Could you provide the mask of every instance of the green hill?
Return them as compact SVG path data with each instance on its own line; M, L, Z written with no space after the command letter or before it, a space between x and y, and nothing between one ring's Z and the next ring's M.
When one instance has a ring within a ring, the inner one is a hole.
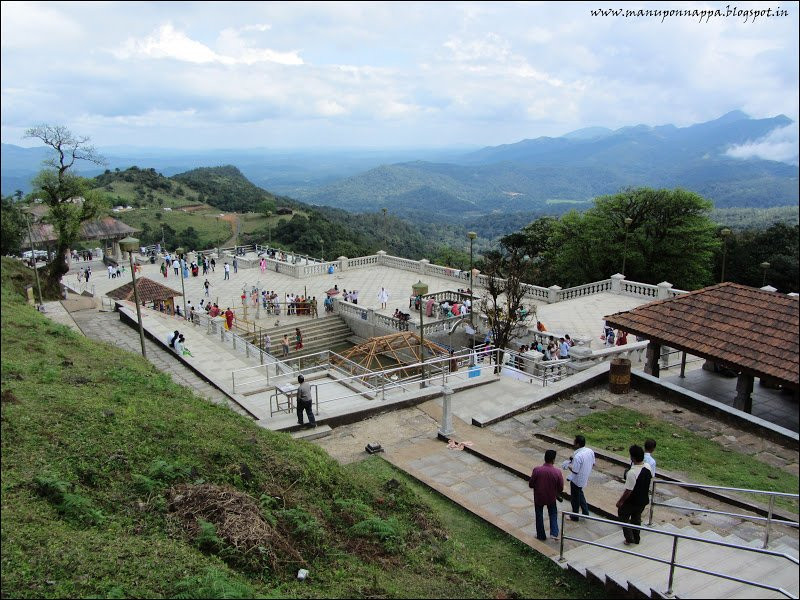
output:
M87 339L53 322L23 303L6 275L17 271L2 258L2 567L3 597L59 598L68 597L207 597L601 597L603 592L565 574L555 564L419 486L377 457L343 468L318 447L259 427L250 420L198 397L137 355ZM310 580L300 583L295 577L298 567L310 570Z
M261 212L267 203L274 211L276 196L254 185L233 165L216 167L204 167L192 170L173 176L172 179L186 185L199 194L200 201L225 211L240 212Z

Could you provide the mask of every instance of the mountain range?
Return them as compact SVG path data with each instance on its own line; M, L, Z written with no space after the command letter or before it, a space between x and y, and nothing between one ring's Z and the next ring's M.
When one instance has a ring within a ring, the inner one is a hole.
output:
M123 148L103 153L112 167L127 168L133 164L169 175L198 167L228 164L237 166L246 177L264 189L312 204L336 207L353 212L379 212L385 207L393 214L427 222L466 222L490 213L557 214L570 209L587 207L592 198L633 186L680 187L697 192L715 203L715 207L765 207L798 205L798 165L755 157L737 159L730 150L758 142L793 123L784 115L758 120L736 110L715 120L685 127L639 125L612 130L601 127L585 128L559 137L540 137L511 144L463 151L450 150L343 151L203 150L185 153ZM17 189L28 192L30 179L40 168L47 149L2 145L2 194L11 194ZM95 168L84 172L88 176L103 172Z

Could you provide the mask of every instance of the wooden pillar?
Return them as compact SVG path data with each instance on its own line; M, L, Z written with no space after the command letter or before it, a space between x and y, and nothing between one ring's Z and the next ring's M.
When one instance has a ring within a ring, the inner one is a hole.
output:
M661 357L661 345L651 341L647 347L644 372L655 377L659 377L660 369L659 361Z
M737 394L734 401L734 408L752 414L752 395L754 380L754 376L741 373L738 376L736 390L737 388Z

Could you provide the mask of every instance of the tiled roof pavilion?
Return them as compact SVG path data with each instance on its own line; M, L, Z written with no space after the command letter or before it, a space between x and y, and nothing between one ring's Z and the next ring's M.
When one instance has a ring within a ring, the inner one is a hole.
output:
M145 303L150 302L167 300L177 296L183 295L169 287L160 284L146 277L141 277L136 280L136 285L140 302ZM133 290L133 284L129 282L117 288L107 292L107 296L114 299L132 301L134 297Z
M795 391L799 388L800 370L798 361L800 349L800 303L796 297L726 282L669 299L657 301L606 317L608 324L650 340L653 351L648 351L647 372L658 376L658 346L668 346L716 362L739 373L740 381L735 407L749 411L753 377L769 379Z

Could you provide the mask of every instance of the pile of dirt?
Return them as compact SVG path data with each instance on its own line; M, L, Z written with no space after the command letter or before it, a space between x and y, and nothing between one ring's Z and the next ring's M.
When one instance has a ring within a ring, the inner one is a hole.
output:
M257 553L264 557L273 569L285 563L304 564L302 557L293 547L291 541L285 537L272 525L264 519L257 501L247 494L233 488L207 484L196 485L182 484L172 487L168 492L169 510L191 537L196 537L200 530L198 520L204 520L214 525L218 537L237 553L246 554Z

